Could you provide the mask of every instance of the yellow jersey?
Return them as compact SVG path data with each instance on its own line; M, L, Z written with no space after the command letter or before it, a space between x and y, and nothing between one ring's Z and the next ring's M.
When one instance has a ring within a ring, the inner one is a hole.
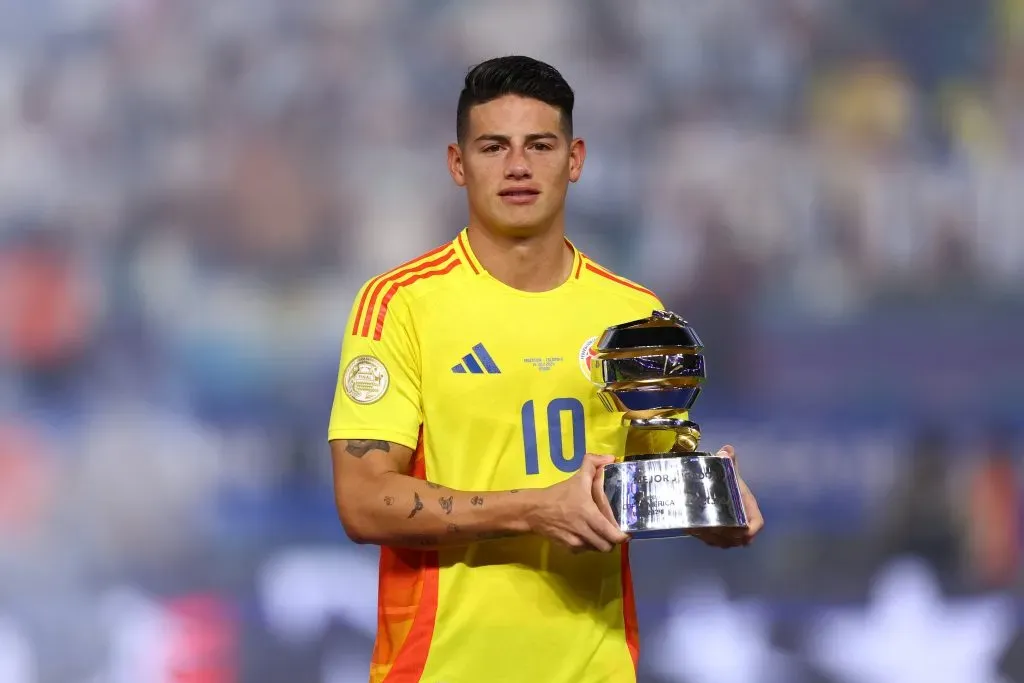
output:
M579 468L585 453L623 455L626 435L619 414L605 410L588 373L595 341L608 326L648 316L662 305L654 293L605 269L575 249L571 275L561 286L543 293L524 292L501 283L479 265L464 229L454 240L366 283L355 299L347 325L327 438L387 440L416 450L413 475L456 490L487 491L546 487L567 479ZM538 536L523 536L440 550L381 549L377 633L370 674L371 683L615 683L635 681L639 642L626 545L607 553L573 553Z

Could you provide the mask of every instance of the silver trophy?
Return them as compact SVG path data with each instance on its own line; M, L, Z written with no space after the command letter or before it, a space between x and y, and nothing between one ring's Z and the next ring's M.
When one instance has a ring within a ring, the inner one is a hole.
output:
M608 410L624 413L623 424L629 428L625 458L604 468L603 488L620 529L635 539L682 537L702 529L740 529L748 526L733 462L728 458L696 451L700 437L699 426L685 417L697 398L706 377L702 343L689 323L671 312L654 310L650 317L608 328L597 342L596 355L591 365L592 379L599 388L599 396ZM647 452L655 442L668 452ZM639 451L631 452L629 444L642 444Z

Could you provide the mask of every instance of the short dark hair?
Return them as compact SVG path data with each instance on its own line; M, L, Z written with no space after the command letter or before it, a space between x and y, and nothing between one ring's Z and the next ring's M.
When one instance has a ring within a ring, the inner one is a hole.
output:
M464 87L459 97L457 111L457 139L462 142L468 130L469 114L472 107L508 95L515 95L538 100L560 110L562 126L568 137L572 137L572 115L574 103L574 92L558 70L548 64L526 56L502 56L485 61L470 69L465 78Z

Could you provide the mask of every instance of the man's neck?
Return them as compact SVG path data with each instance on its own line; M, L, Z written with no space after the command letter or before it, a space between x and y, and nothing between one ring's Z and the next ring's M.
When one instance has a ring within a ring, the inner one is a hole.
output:
M527 292L545 292L556 288L569 279L575 255L566 243L563 229L554 228L529 237L509 237L471 223L468 232L471 247L477 259L492 277L513 288Z

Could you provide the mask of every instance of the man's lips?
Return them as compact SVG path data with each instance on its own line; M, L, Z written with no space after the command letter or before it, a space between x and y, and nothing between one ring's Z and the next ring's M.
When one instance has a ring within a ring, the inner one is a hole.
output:
M520 186L516 186L501 190L498 194L504 203L522 205L531 204L535 202L540 193L538 189L532 187Z
M540 191L534 188L528 187L513 187L504 189L499 192L499 196L534 196L540 194Z

